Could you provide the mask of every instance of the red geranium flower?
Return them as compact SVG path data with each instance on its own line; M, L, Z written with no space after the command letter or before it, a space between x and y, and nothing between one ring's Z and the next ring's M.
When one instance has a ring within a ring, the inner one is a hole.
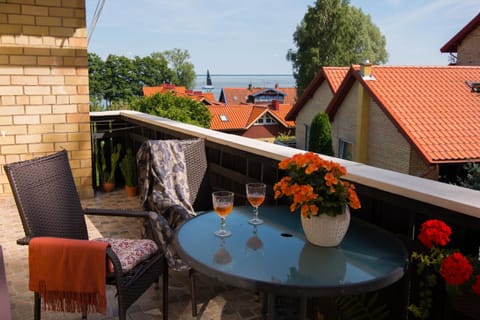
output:
M480 275L478 275L475 277L475 281L473 285L472 286L472 290L478 295L480 295Z
M412 261L416 261L417 265L417 273L421 278L419 285L419 294L418 303L413 303L408 306L409 311L412 312L415 318L426 319L430 317L430 311L433 306L431 297L433 288L437 285L436 279L439 273L443 278L448 286L454 286L455 290L450 290L449 294L458 294L467 293L466 289L470 289L475 294L480 295L480 275L473 275L473 264L477 269L477 260L470 260L457 250L440 248L440 246L445 246L450 242L451 228L441 220L431 219L422 224L418 237L419 241L424 245L429 248L428 252L412 252Z
M473 267L465 256L458 252L454 252L454 253L444 259L442 263L439 271L442 276L445 280L447 284L456 285L460 285L469 280L473 272Z
M419 241L428 248L430 248L434 245L445 246L450 240L449 238L451 234L451 230L449 226L442 221L434 219L432 219L423 223L421 227L420 233L418 236Z

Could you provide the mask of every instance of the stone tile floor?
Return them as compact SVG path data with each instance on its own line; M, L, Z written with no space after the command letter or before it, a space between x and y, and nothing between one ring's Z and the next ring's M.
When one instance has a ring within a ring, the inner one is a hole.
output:
M198 274L198 283L197 299L199 313L198 317L192 317L188 272L170 272L169 299L169 319L261 319L260 311L261 307L259 295L254 292L226 286L213 279ZM16 245L16 239L24 237L23 228L13 198L5 198L0 200L0 243L2 247L5 260L9 294L13 320L26 320L33 319L33 294L28 289L28 270L27 247ZM86 219L90 238L104 236L127 237L136 237L140 235L142 222L138 220L133 223L131 218L115 218L95 217ZM157 290L153 285L128 311L128 317L133 320L154 319L162 319L161 308L161 287ZM83 201L84 207L126 208L139 209L139 200L135 197L128 198L123 190L117 190L111 193L98 193L94 198ZM108 310L106 316L89 315L88 319L116 319L116 302L114 288L108 288ZM44 312L41 319L80 319L82 315Z

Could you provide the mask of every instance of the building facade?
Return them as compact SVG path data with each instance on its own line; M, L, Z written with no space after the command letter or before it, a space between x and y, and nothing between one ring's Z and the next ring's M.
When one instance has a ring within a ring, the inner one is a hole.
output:
M347 67L322 67L315 77L287 115L285 120L295 121L296 127L296 148L304 150L308 150L309 140L309 133L312 120L319 112L324 112L344 78L349 68Z
M63 149L68 150L70 162L78 191L83 198L93 194L92 181L91 146L89 108L87 41L85 6L85 0L9 0L0 4L0 163L4 164L44 155ZM11 194L7 178L2 166L0 173L0 194Z
M439 50L443 53L450 53L452 64L463 66L480 66L480 12Z
M332 141L336 156L380 168L431 179L439 179L441 168L450 165L460 165L480 161L480 142L473 137L480 136L478 125L480 98L475 88L475 81L480 75L480 67L452 66L374 66L366 64L351 67L340 87L325 111L329 116L332 126ZM436 85L432 90L432 82Z

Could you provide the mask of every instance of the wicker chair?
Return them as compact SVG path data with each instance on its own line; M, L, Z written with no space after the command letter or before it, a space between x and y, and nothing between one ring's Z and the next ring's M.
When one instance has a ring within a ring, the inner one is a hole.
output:
M189 190L190 202L197 213L212 209L211 194L211 189L208 173L208 165L205 146L205 139L198 139L176 140L181 144L184 153L187 179ZM163 214L170 221L176 219L169 219L174 216L181 217L189 217L188 212L181 206L177 205L173 205L166 210ZM194 269L189 270L191 288L192 310L192 315L197 317L196 294L196 283ZM150 153L154 146L158 140L146 140L142 147ZM143 162L138 162L139 171L147 171L146 167L153 169L151 165ZM143 192L148 196L153 188L151 180L143 186L147 189ZM149 201L145 201L143 209L154 212L155 208L149 206ZM174 234L175 230L171 230L170 234Z
M8 164L4 166L9 180L24 229L25 237L16 241L21 245L28 245L31 238L43 236L89 240L84 214L144 218L148 217L148 212L138 211L95 209L83 210L74 182L66 150L54 154L30 160ZM126 320L126 311L152 284L157 282L163 272L163 318L168 320L168 271L163 253L159 250L128 272L123 272L118 256L109 248L106 253L113 266L113 271L107 275L106 284L115 285L117 290L119 319ZM41 313L41 298L39 293L34 292L34 319L40 319Z

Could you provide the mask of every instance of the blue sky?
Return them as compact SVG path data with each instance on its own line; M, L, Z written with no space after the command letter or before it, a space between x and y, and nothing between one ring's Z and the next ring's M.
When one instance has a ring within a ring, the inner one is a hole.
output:
M204 74L208 68L212 74L291 74L292 64L285 59L288 49L294 48L292 35L305 14L308 6L314 4L314 0L174 0L106 0L102 13L89 44L89 51L97 53L104 59L109 54L123 55L130 57L148 55L153 52L178 48L187 50L197 73ZM480 12L480 0L350 0L351 5L361 8L363 12L370 15L373 22L386 37L389 56L388 65L448 65L448 54L441 54L439 49L473 18ZM98 0L86 0L87 10L87 24L90 25Z

